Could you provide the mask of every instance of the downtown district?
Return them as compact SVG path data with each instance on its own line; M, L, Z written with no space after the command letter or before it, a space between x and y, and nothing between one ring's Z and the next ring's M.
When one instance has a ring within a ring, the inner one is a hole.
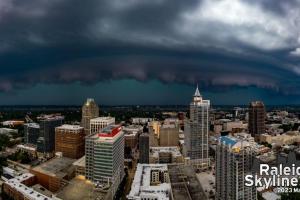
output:
M2 199L63 200L74 200L97 199L102 200L118 199L141 200L203 200L207 199L227 200L280 199L282 194L276 187L245 186L245 176L257 174L260 164L267 164L271 166L299 166L300 149L299 112L291 112L277 109L267 110L261 101L250 102L248 107L235 107L229 110L224 110L212 108L209 100L204 100L197 87L187 112L162 112L164 117L160 119L153 117L132 117L130 122L118 121L113 116L99 116L99 107L93 99L87 99L81 110L81 122L73 121L67 124L65 122L66 117L59 113L47 114L41 114L33 120L26 114L25 120L9 120L3 121L0 131L2 139L7 142L1 142L1 173ZM24 135L18 137L18 130L14 127L22 127Z

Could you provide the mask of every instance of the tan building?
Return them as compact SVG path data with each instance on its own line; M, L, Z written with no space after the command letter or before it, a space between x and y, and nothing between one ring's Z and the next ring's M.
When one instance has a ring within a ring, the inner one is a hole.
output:
M153 130L153 133L157 135L159 135L160 132L161 122L157 121L151 121L153 122L149 122L149 129Z
M300 135L299 131L292 131L285 133L285 134L273 136L265 134L261 134L259 138L260 142L266 142L270 144L275 144L280 146L285 145L289 145L295 143L300 143Z
M82 118L81 125L84 129L84 131L86 135L90 134L90 120L94 118L99 117L99 108L94 99L90 98L89 97L82 107Z
M90 134L100 133L102 129L110 125L116 124L115 123L115 118L113 117L96 117L98 118L94 118L90 120Z
M77 159L83 156L84 155L85 147L85 137L84 128L77 125L65 125L67 124L60 126L55 128L55 151L58 152L62 152L63 156L75 159Z
M179 129L176 125L172 124L167 124L169 125L164 124L161 128L160 130L159 141L159 146L178 146L179 142Z
M72 165L75 161L75 159L68 158L64 157L56 157L52 159L35 167L30 169L30 173L34 174L36 177L38 183L44 187L52 192L56 192L57 191L62 187L67 184L67 182L73 178L75 174L75 169L73 165Z
M149 163L151 164L155 164L180 163L184 163L184 159L178 147L176 146L172 146L174 147L152 147L150 148L150 152Z

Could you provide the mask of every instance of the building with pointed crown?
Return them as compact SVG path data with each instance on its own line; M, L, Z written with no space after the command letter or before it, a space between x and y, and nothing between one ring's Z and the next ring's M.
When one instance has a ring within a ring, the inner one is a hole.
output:
M197 84L197 87L191 103L190 104L190 118L185 121L185 157L189 158L190 162L195 168L200 169L206 168L210 165L209 152L208 142L209 126L209 117L210 101L203 99L200 93Z

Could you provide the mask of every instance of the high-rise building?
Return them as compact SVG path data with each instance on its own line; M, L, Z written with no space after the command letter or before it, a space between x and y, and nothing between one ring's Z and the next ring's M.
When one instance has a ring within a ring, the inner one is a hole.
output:
M86 135L89 135L90 133L90 120L99 116L99 108L94 99L90 98L89 97L82 107L82 117L81 126L84 127L84 131Z
M185 151L186 157L189 157L191 163L194 167L198 169L202 168L206 168L210 165L209 154L208 140L209 128L209 118L210 100L204 100L200 94L199 90L197 86L192 102L190 104L190 119L186 120L184 129L185 133Z
M160 129L159 140L159 145L163 147L170 146L178 146L179 142L179 127L175 124L163 124Z
M55 128L55 151L57 152L61 152L64 157L68 157L70 158L77 159L83 156L84 155L85 147L84 149L85 143L85 136L83 127L77 126L79 125L69 125L65 124L63 125Z
M258 136L265 133L265 107L263 103L264 102L258 101L253 101L255 102L251 102L249 106L249 111L248 126L249 132L253 137Z
M89 134L99 133L102 129L110 125L111 125L115 124L115 118L113 117L98 117L96 118L90 119L90 132Z
M216 200L257 200L256 187L251 187L245 186L244 179L245 181L245 176L249 174L254 175L253 166L254 156L254 152L251 143L242 139L235 138L227 136L223 136L219 138L216 150Z
M120 125L109 125L100 132L86 137L86 152L86 178L96 183L103 184L109 183L113 184L112 189L114 193L117 189L124 175L124 134Z
M145 164L149 164L149 147L150 149L149 142L149 135L148 133L144 133L139 136L139 153L140 151L139 158L139 163Z
M28 124L24 124L24 135L25 143L30 144L37 145L37 141L39 137L40 128L39 124L35 123L26 123Z
M64 117L59 114L55 114L51 115L45 115L41 116L38 118L40 127L40 130L39 137L37 141L37 151L41 153L50 153L54 152L55 146L55 128L63 124L64 118Z

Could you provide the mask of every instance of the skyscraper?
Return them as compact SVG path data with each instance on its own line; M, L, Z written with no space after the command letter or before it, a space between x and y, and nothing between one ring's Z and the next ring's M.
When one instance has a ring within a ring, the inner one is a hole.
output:
M148 164L149 164L149 147L150 149L149 142L149 134L147 133L142 133L139 137L139 153L140 151L139 158L139 163Z
M253 175L252 166L253 168L254 155L252 145L247 141L242 140L237 138L233 138L228 136L221 136L219 140L216 150L216 200L257 200L256 191L256 187L251 187L245 186L244 179L245 181L245 176L249 174Z
M38 137L39 139L39 134L40 128L39 124L35 123L26 123L28 124L24 124L24 135L25 143L29 144L33 144L36 145L37 143Z
M249 106L249 114L248 125L249 133L254 137L264 133L265 131L265 107L263 103L264 102L258 101L253 101L255 102L251 102Z
M102 129L110 125L116 124L115 123L115 118L113 117L96 117L98 118L94 118L90 120L90 132L89 134L99 133Z
M85 136L83 128L77 125L71 125L65 124L63 125L55 128L55 151L58 152L62 152L63 157L68 157L70 158L77 159L83 156L84 155L85 147L84 149L85 143Z
M185 125L185 151L186 157L189 157L191 163L195 168L199 169L208 167L210 163L209 156L208 144L209 122L209 118L210 100L203 100L201 95L197 86L192 102L190 104L190 119L186 120Z
M119 185L124 175L124 134L120 125L109 125L100 132L86 137L86 146L85 144L86 152L86 178L96 183L104 184L109 183L113 184L113 193L115 192Z
M90 98L88 98L84 105L82 107L82 118L81 125L84 129L85 134L88 135L90 134L90 120L99 116L99 108L94 99Z
M63 124L64 118L63 116L54 114L55 115L44 115L38 118L40 126L40 130L39 137L37 141L37 151L41 153L50 153L54 152L55 146L55 128Z

